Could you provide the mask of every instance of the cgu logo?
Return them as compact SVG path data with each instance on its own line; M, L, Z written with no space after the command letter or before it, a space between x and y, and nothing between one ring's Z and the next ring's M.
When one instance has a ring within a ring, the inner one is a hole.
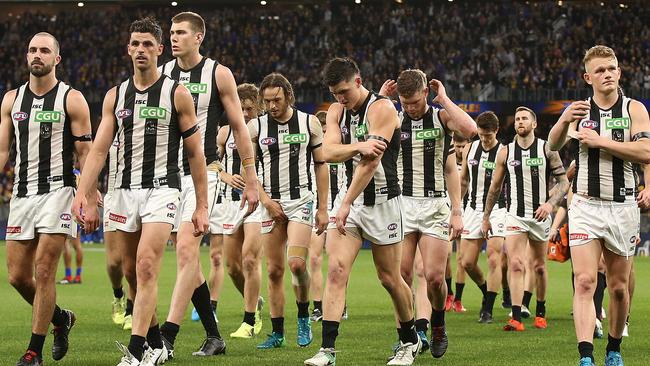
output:
M207 84L203 83L185 83L184 86L193 94L203 94L207 93Z
M363 124L364 125L358 125L355 130L355 135L357 138L365 136L368 132L368 130L367 125Z
M61 116L61 112L57 111L37 111L34 118L34 122L39 123L60 123Z
M530 158L526 159L526 166L533 167L540 166L544 164L544 159L542 158Z
M260 140L260 142L261 144L266 146L271 145L276 143L277 141L275 138L271 137L267 137Z
M429 140L436 139L440 138L441 134L441 132L440 128L436 128L432 129L425 129L421 131L417 131L416 134L416 140Z
M612 119L607 119L605 122L606 128L607 130L616 129L629 129L630 127L630 119L628 118L610 118Z
M122 119L127 118L132 115L132 110L128 109L122 109L116 112L116 116L118 119Z
M482 164L483 168L490 170L494 170L496 168L496 164L495 162L487 161L487 160L482 162L484 163Z
M595 121L590 120L586 120L581 122L581 127L584 128L590 129L594 129L598 127L598 123Z
M283 135L283 143L286 144L300 144L305 143L307 142L307 138L306 134L285 134L287 135Z
M227 147L232 150L236 150L237 148L237 146L235 142L231 142L227 144Z
M13 114L13 119L17 122L19 122L27 119L30 116L25 112L20 111Z
M140 108L139 113L139 118L146 119L162 119L166 118L167 112L167 110L163 108L159 107L148 107L144 106Z
M400 137L400 138L402 141L407 140L411 137L410 133L406 132L401 132Z

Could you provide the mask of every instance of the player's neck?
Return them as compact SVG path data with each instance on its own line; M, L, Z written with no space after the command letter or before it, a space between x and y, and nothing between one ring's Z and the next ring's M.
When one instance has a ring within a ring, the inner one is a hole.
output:
M498 140L496 138L487 144L484 144L482 141L481 144L483 148L483 150L488 151L492 149L498 144Z
M32 93L36 95L41 96L45 94L54 88L58 82L56 78L54 70L46 75L39 77L30 74L29 83L29 88Z
M289 106L284 114L276 120L277 122L281 123L285 123L290 120L293 115L294 111L294 109L290 106Z
M532 132L525 136L518 135L516 136L518 145L523 149L527 149L533 144L535 137L534 132L533 134Z
M179 67L185 70L188 70L193 68L201 62L203 58L203 56L197 51L198 52L193 52L181 57L177 57L177 63Z
M351 108L352 112L356 112L361 108L368 96L369 92L364 86L360 86L360 97L356 105Z
M619 96L618 94L618 90L616 90L605 92L599 92L594 90L593 100L600 108L605 109L610 109L617 101Z
M145 90L157 82L160 77L160 73L156 67L154 67L144 70L140 70L136 68L134 72L133 80L135 87L139 90Z

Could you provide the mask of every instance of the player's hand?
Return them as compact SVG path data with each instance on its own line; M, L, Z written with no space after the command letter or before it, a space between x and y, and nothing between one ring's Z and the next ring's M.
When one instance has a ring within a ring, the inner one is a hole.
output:
M96 200L89 200L81 193L75 195L71 209L74 219L81 228L87 233L94 232L99 226L99 217Z
M316 233L317 235L321 235L326 229L329 222L329 218L328 213L326 209L318 209L316 213L315 222L315 226L317 230Z
M395 95L397 88L397 84L395 80L389 79L383 83L383 84L379 92L379 96L380 95L388 97L391 97Z
M549 238L549 241L556 242L560 242L561 240L561 236L560 229L551 229L551 233L552 233Z
M464 228L463 219L462 221L462 216L458 215L453 215L453 213L450 217L449 222L449 241L451 241L460 238Z
M246 203L248 207L245 217L249 215L254 212L257 208L259 203L259 197L258 184L245 184L242 193L241 198L240 209L244 209Z
M650 188L646 188L640 192L639 193L637 197L637 203L639 208L644 209L649 209L650 207Z
M103 197L102 193L98 190L96 192L97 205L98 207L102 207L104 206Z
M575 121L579 121L585 119L590 111L591 107L589 102L583 100L579 100L571 103L563 112L559 120L564 123L571 123Z
M382 141L374 139L371 139L366 141L358 143L359 147L358 149L360 154L365 157L371 158L375 158L382 154L387 147L386 143Z
M576 136L580 142L590 148L601 148L602 146L603 137L599 135L596 131L591 129L583 128L579 130Z
M551 213L553 209L553 207L550 203L546 202L542 204L541 204L535 212L534 214L534 218L538 221L540 222L545 220Z
M232 175L224 171L220 172L220 177L221 181L234 188L239 189L243 191L246 185L244 178L241 175L237 174Z
M272 200L268 200L270 201L265 205L265 207L269 214L276 223L283 223L288 221L288 218L284 212L281 206L278 202Z
M347 233L346 232L345 228L350 211L350 204L344 203L342 203L338 211L335 219L336 221L336 227L340 234L344 235Z
M445 100L449 98L448 97L446 93L446 90L442 82L436 79L431 79L429 83L429 85L431 89L436 95L432 102L436 104L442 105Z
M194 228L193 233L194 237L199 237L205 235L209 230L208 212L207 208L203 207L197 207L194 212L192 216L192 221Z
M491 222L487 219L484 218L482 222L481 229L481 231L485 239L489 239L492 234L492 229Z

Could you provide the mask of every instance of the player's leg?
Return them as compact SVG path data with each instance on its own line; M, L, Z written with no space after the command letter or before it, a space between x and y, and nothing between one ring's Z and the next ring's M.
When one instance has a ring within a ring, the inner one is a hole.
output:
M614 253L609 250L603 250L606 265L607 285L609 295L608 318L609 327L608 330L608 342L606 350L607 358L612 357L609 352L621 353L620 347L624 330L629 312L630 301L629 284L632 264L632 260L627 257ZM612 365L618 365L618 363L612 363Z
M531 239L529 245L530 249L529 252L530 257L529 260L531 271L531 275L535 280L536 298L537 298L535 314L535 327L542 329L547 328L546 317L546 301L545 297L547 288L548 276L547 271L546 258L548 243L544 240L540 241Z
M243 297L244 295L245 280L242 268L242 249L244 238L244 232L242 226L229 235L225 234L223 236L223 249L225 261L225 266L229 276L236 288Z
M592 240L584 244L571 246L571 259L573 267L575 289L573 303L573 316L578 344L578 348L581 358L587 357L591 358L593 363L593 334L596 316L593 301L593 296L596 286L598 262L602 252L601 244L600 240Z
M438 358L442 357L445 353L447 349L448 343L445 320L445 311L444 307L447 294L447 289L444 277L444 267L446 259L451 248L449 242L438 237L427 235L422 235L418 244L422 257L425 276L427 282L429 299L432 305L430 349L433 357ZM467 252L465 247L461 249L464 259L467 254L472 255L471 251Z
M64 278L57 282L60 284L72 284L73 280L71 267L72 263L72 257L71 248L72 244L68 242L72 239L70 238L66 238L66 242L64 245L62 254L64 265Z
M484 308L484 313L489 314L489 317L486 316L486 324L490 322L487 318L492 319L494 304L497 294L502 285L502 281L501 254L505 239L504 237L494 236L487 241L487 259L488 267L487 290Z
M416 250L413 268L417 282L414 292L416 314L415 315L415 323L416 331L422 343L421 353L429 349L429 343L426 334L429 328L429 325L432 313L431 303L428 296L428 286L423 265L422 255L418 247Z
M466 311L462 303L462 297L465 285L466 279L466 272L462 265L464 254L462 245L458 245L459 240L456 240L456 279L454 299L454 304L452 305L452 309L457 312L462 312Z
M505 240L508 255L509 273L509 284L512 300L512 318L504 329L507 330L523 330L523 323L521 323L522 315L521 316L524 287L524 276L526 255L526 251L528 236L528 232L509 232Z
M287 261L291 274L293 287L296 298L296 302L298 309L298 327L297 342L299 346L303 347L309 345L313 339L310 322L309 311L309 299L310 275L307 266L307 262L309 255L310 235L312 231L312 226L299 222L289 221L287 228Z
M535 288L536 280L535 274L533 270L533 260L532 245L529 241L526 247L524 265L524 291L522 301L522 318L530 318L530 303Z
M322 320L322 303L323 281L322 268L323 256L323 252L325 241L325 234L317 235L312 231L309 252L310 257L309 260L309 265L311 277L310 292L313 303L313 308L311 320L315 322Z
M623 336L627 337L628 335L629 337L629 321L631 310L631 306L633 298L635 288L636 280L634 265L633 261L632 264L628 283L629 301L629 305L628 314L626 319L625 326L623 332Z
M123 327L124 330L131 330L132 326L134 302L137 291L136 259L137 249L137 244L140 239L140 231L133 232L115 231L114 236L115 241L119 243L122 249L122 271L129 286L128 289L128 294L125 311L125 317Z
M455 296L454 295L454 291L452 287L452 275L451 258L453 254L453 250L451 250L447 258L445 272L445 278L447 289L447 293L448 293L445 306L445 310L448 311L452 310L452 307ZM459 240L457 240L452 243L452 247L453 246L459 247Z
M501 268L502 274L501 279L503 292L502 307L505 309L509 309L512 305L510 289L508 281L509 277L509 272L507 250L505 244L505 239L504 239L502 248L501 253Z
M224 251L223 245L224 235L222 234L213 234L210 235L210 248L209 252L210 258L210 263L209 280L208 278L210 293L211 305L215 318L217 317L217 307L223 285L224 277L223 250Z
M484 240L482 239L462 239L460 245L462 254L461 265L464 269L464 270L479 288L482 294L482 298L485 299L487 288L487 283L483 273L478 263L478 260ZM454 310L458 311L458 310L462 311L462 308L456 310L456 303L454 306ZM482 305L480 313L484 310Z
M414 280L414 267L416 254L418 250L417 244L420 236L419 232L410 232L404 236L402 243L402 250L400 264L400 273L409 288L412 288ZM397 333L397 342L393 347L393 354L399 346L399 342L401 332L399 318L397 313L395 313L395 321ZM427 303L426 308L431 308L427 293L426 279L424 279L425 298ZM418 304L416 304L416 310L419 310ZM418 294L412 290L415 296ZM429 317L426 318L428 324Z
M75 257L76 271L75 276L73 280L74 283L79 284L82 282L81 278L83 263L83 247L82 249L79 232L76 237L69 238L69 241L75 252Z
M123 290L122 281L123 277L122 264L122 246L115 241L114 231L106 231L106 226L105 224L104 239L106 254L106 268L113 292L112 311L112 319L115 324L123 325L125 319L126 297Z

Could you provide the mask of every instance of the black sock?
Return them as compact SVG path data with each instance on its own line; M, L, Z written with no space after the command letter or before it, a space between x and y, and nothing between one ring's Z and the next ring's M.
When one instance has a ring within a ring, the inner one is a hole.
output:
M321 348L335 348L335 342L338 335L339 322L334 321L322 320L322 343Z
M400 321L400 341L403 343L410 343L414 344L418 342L418 337L414 325L416 320L412 319L405 322Z
M318 309L318 310L322 311L322 301L313 301L314 309L314 310Z
M524 291L522 305L527 307L528 308L530 307L530 303L532 296L532 292L526 291Z
M211 300L210 302L212 310L216 315L217 308L217 305L218 301L214 300Z
M121 286L118 288L114 288L113 291L114 297L120 299L124 296L123 288Z
M422 319L418 319L415 321L415 325L416 331L420 332L421 331L425 332L428 330L429 320L424 318L420 318Z
M309 316L309 302L296 302L298 310L298 314L297 317L300 318L308 318Z
M508 287L504 287L506 288L503 288L503 296L504 302L507 299L509 301L511 300L510 293L510 291Z
M437 310L433 309L432 312L431 327L437 327L444 326L445 324L445 313L444 309L442 310Z
M450 277L448 278L445 279L445 280L447 287L448 296L451 295L453 296L454 294L452 287L452 278Z
M161 349L163 346L161 335L160 328L158 324L155 325L150 327L147 333L147 334L146 338L149 346L150 347L154 349Z
M44 343L46 338L46 335L40 335L32 333L30 343L28 347L28 350L30 350L34 352L39 355L42 355Z
M203 326L206 332L207 337L214 338L220 338L220 334L216 322L211 305L209 289L206 282L205 282L195 289L192 298L192 302L199 315Z
M593 344L589 342L579 342L578 345L578 350L581 358L588 357L592 360L592 364L594 361L593 351L594 347Z
M487 289L487 282L485 282L477 287L481 290L483 297L486 297Z
M55 303L55 307L53 315L51 322L55 327L59 327L65 324L65 323L68 319L66 318L68 317L67 313L63 312L61 308L57 305Z
M251 326L254 326L255 324L255 313L253 312L244 312L244 315L243 322Z
M546 310L545 305L545 301L539 301L539 299L536 303L536 316L539 317L545 317Z
M484 310L490 314L494 313L493 312L494 303L497 295L497 293L492 291L488 291L486 292Z
M276 318L271 318L272 326L272 331L281 335L284 335L284 317L278 317Z
M180 326L174 323L173 323L166 321L160 328L160 332L173 346L175 342L175 339L180 329Z
M613 351L614 352L620 352L620 347L622 340L622 338L617 338L619 339L613 338L609 333L608 335L608 343L606 349L606 354Z
M596 313L596 317L600 320L602 320L602 307L604 295L606 278L605 274L598 272L597 277L597 283L593 298Z
M126 305L125 316L132 315L133 311L133 309L134 305L133 300L127 298Z
M129 352L139 361L141 361L143 357L144 349L144 345L146 341L146 338L141 336L135 335L131 335L130 340L128 347Z
M517 305L513 305L512 308L512 319L517 321L521 322L521 306Z
M457 282L455 286L456 286L455 302L456 301L460 301L462 300L462 296L465 284L463 283L459 283Z

